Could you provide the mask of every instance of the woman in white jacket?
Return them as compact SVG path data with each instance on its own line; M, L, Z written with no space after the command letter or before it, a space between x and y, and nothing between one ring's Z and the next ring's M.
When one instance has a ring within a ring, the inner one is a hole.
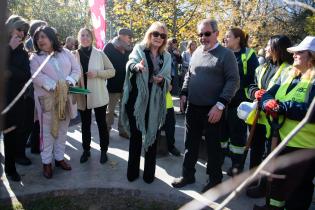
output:
M80 68L72 53L68 50L62 48L58 39L56 32L53 28L46 26L42 26L36 30L34 37L34 44L35 52L30 59L30 64L32 75L36 72L39 67L50 54L54 54L38 75L33 79L35 104L40 123L40 135L41 155L43 166L43 175L48 179L52 178L52 165L53 157L55 160L55 166L62 168L64 170L71 170L71 166L64 159L65 145L70 118L75 118L77 111L76 103L72 99L72 95L68 93L68 86L74 86L77 82L80 75Z
M85 163L90 155L91 131L91 120L92 108L94 111L99 133L101 152L100 163L103 164L107 161L107 153L109 142L109 136L106 121L106 107L109 101L108 91L106 85L106 80L115 76L115 70L106 55L101 51L92 46L93 38L92 31L86 28L81 28L78 34L78 38L80 45L79 49L75 53L77 59L81 65L81 76L79 80L79 86L88 89L91 93L84 95L77 95L77 102L82 124L82 139L83 153L80 159L80 163Z

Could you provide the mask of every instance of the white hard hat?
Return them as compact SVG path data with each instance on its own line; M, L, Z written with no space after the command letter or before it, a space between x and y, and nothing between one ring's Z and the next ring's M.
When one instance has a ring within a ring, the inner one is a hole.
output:
M250 112L257 108L257 106L258 102L256 101L254 102L243 102L238 106L237 110L237 114L240 119L245 120L246 120Z

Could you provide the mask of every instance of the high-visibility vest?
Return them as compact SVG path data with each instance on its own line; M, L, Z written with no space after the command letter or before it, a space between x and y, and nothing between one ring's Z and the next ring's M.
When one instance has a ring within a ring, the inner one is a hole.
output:
M172 108L173 108L173 102L172 97L169 91L166 93L166 107L167 109Z
M313 84L312 84L311 80L302 78L300 82L291 90L287 93L288 88L295 77L288 74L287 78L283 78L284 81L279 88L274 98L281 102L290 101L294 101L300 103L306 103L310 100L309 95L310 90ZM308 123L289 141L288 146L292 147L301 148L315 148L315 123ZM292 120L287 118L282 126L279 131L280 137L282 140L298 125L299 121Z
M246 76L248 71L247 66L248 61L252 55L253 54L256 52L254 50L250 48L246 48L245 53L243 53L242 52L241 57L243 68L243 72L244 76ZM244 88L245 94L248 99L250 99L248 92L248 88Z
M267 89L268 90L274 85L282 73L283 72L288 72L291 67L288 63L284 62L285 63L282 63L274 75L271 79L268 84ZM271 128L268 121L266 116L264 112L260 112L260 115L258 120L257 123L264 125L265 125L266 131L266 138L269 138L271 135ZM262 89L262 78L268 68L268 64L267 64L262 67L258 67L256 70L256 75L258 82L258 88L261 89ZM246 123L250 125L252 125L254 121L256 111L254 109L248 116L246 120Z
M283 62L280 66L279 68L269 82L266 90L269 90L276 82L280 76L283 71L283 70L287 69L287 67L291 65L287 64L289 63ZM258 88L261 89L262 89L262 78L266 72L267 68L268 70L268 65L269 64L265 65L261 68L261 71L256 72L257 74Z

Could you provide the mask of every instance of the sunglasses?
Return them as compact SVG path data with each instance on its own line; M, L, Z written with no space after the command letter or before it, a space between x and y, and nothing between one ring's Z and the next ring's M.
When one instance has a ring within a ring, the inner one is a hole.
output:
M163 33L159 33L158 31L153 31L155 32L152 32L153 37L157 37L156 38L160 36L161 39L166 39L167 35Z
M208 37L212 35L212 33L213 33L215 32L206 31L208 32L200 33L197 35L200 37L204 37L202 36Z

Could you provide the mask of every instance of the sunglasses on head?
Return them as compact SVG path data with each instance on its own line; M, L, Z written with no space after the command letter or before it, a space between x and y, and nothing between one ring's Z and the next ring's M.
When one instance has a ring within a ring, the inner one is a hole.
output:
M198 35L199 37L203 37L204 36L208 37L212 35L212 33L213 33L215 32L206 31L208 32L200 33Z
M165 39L167 36L167 35L163 33L159 33L158 31L153 31L155 32L152 32L153 37L157 37L156 38L160 36L161 39Z

